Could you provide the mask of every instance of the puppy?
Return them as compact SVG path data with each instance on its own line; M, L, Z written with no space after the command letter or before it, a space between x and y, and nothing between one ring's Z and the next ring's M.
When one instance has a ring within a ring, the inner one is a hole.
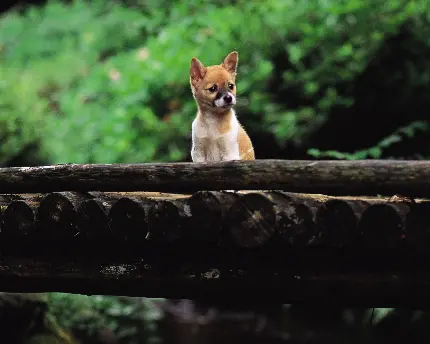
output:
M190 82L192 93L198 108L197 115L192 124L192 144L191 155L193 162L199 163L234 160L255 160L254 148L248 135L237 119L234 109L236 102L236 80L238 60L238 52L231 52L220 65L204 66L196 57L192 58L190 68Z

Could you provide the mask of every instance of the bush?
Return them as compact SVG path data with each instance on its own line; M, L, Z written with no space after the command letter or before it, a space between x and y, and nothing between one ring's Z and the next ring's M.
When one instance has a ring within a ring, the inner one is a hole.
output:
M51 133L49 124L60 116L58 98L63 94L67 94L69 88L87 75L96 64L118 51L137 46L141 38L142 27L154 22L136 11L108 1L97 0L90 3L75 0L70 6L50 0L44 8L31 7L22 14L15 12L8 12L0 18L0 54L2 87L6 91L0 93L1 115L7 123L2 128L1 138L7 138L10 143L2 148L1 164L13 157L27 144L39 141L46 148L46 139ZM19 134L15 129L17 121L21 124ZM47 159L52 162L48 146ZM67 121L61 121L63 126L68 127ZM51 139L48 144L57 145Z
M40 134L42 152L52 163L103 163L165 161L183 160L189 156L191 123L196 109L189 87L189 61L195 55L206 64L220 63L228 51L239 50L239 69L238 88L242 106L238 106L239 119L255 136L262 132L273 133L280 146L288 142L305 148L309 138L340 108L346 109L354 104L353 90L357 80L386 48L387 40L406 28L411 36L410 43L430 54L429 36L429 0L410 1L390 0L376 2L369 0L322 1L304 2L277 0L222 1L210 2L201 0L183 1L172 3L135 0L127 7L107 1L84 2L77 1L70 5L52 2L40 9L33 8L22 15L14 14L5 16L0 33L4 62L22 68L26 65L40 73L42 100L49 100L50 108ZM429 61L409 61L413 67L397 82L408 93L430 73ZM315 156L324 156L324 152L313 149L308 152ZM390 74L381 83L390 82ZM16 45L17 36L24 43ZM416 76L417 67L422 73Z
M35 91L40 85L35 75L28 71L23 71L0 65L0 165L6 164L9 159L17 155L28 146L37 141L41 129L44 125L44 116L47 111L47 101L39 97ZM25 96L25 101L22 100Z
M108 329L117 338L119 343L131 343L152 342L157 341L158 335L156 328L156 322L162 317L162 313L153 304L151 299L108 296L92 296L76 295L60 293L48 293L48 300L49 312L57 319L60 326L69 330L80 340L84 343L89 342L96 342L100 335Z

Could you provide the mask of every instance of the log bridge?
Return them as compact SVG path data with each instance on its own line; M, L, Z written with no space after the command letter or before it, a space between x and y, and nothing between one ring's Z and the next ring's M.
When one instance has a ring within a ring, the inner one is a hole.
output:
M226 302L259 302L340 304L344 306L425 308L429 305L430 273L430 162L377 160L357 161L304 161L256 160L198 164L194 163L87 165L66 164L53 166L0 168L0 290L6 292L58 292L215 300Z

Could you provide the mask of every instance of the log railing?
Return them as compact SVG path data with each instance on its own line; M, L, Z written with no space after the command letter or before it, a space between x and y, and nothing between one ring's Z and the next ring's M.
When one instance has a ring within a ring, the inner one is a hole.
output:
M20 167L0 169L0 189L2 193L46 192L65 191L145 191L190 193L201 190L213 191L220 190L260 190L281 189L293 192L319 193L334 195L369 195L398 193L418 197L428 197L430 190L430 182L429 178L430 162L424 161L401 161L379 160L347 161L299 161L277 160L255 160L257 161L223 162L204 164L191 163L92 165L80 165L72 164L38 167Z
M423 162L392 162L388 161L338 162L257 161L252 163L237 162L210 164L68 165L49 167L0 169L1 234L0 239L0 283L2 291L19 292L37 292L60 291L76 293L134 295L149 297L247 299L283 302L327 302L374 307L383 306L428 306L427 291L430 286L430 203L430 164ZM248 190L228 193L222 189ZM325 191L332 196L319 194L313 190ZM187 194L177 193L188 190Z

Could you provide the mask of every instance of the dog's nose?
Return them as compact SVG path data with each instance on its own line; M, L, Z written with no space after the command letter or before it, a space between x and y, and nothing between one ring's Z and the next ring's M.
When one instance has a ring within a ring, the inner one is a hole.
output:
M232 101L232 97L229 95L225 95L223 98L226 103L231 103Z

